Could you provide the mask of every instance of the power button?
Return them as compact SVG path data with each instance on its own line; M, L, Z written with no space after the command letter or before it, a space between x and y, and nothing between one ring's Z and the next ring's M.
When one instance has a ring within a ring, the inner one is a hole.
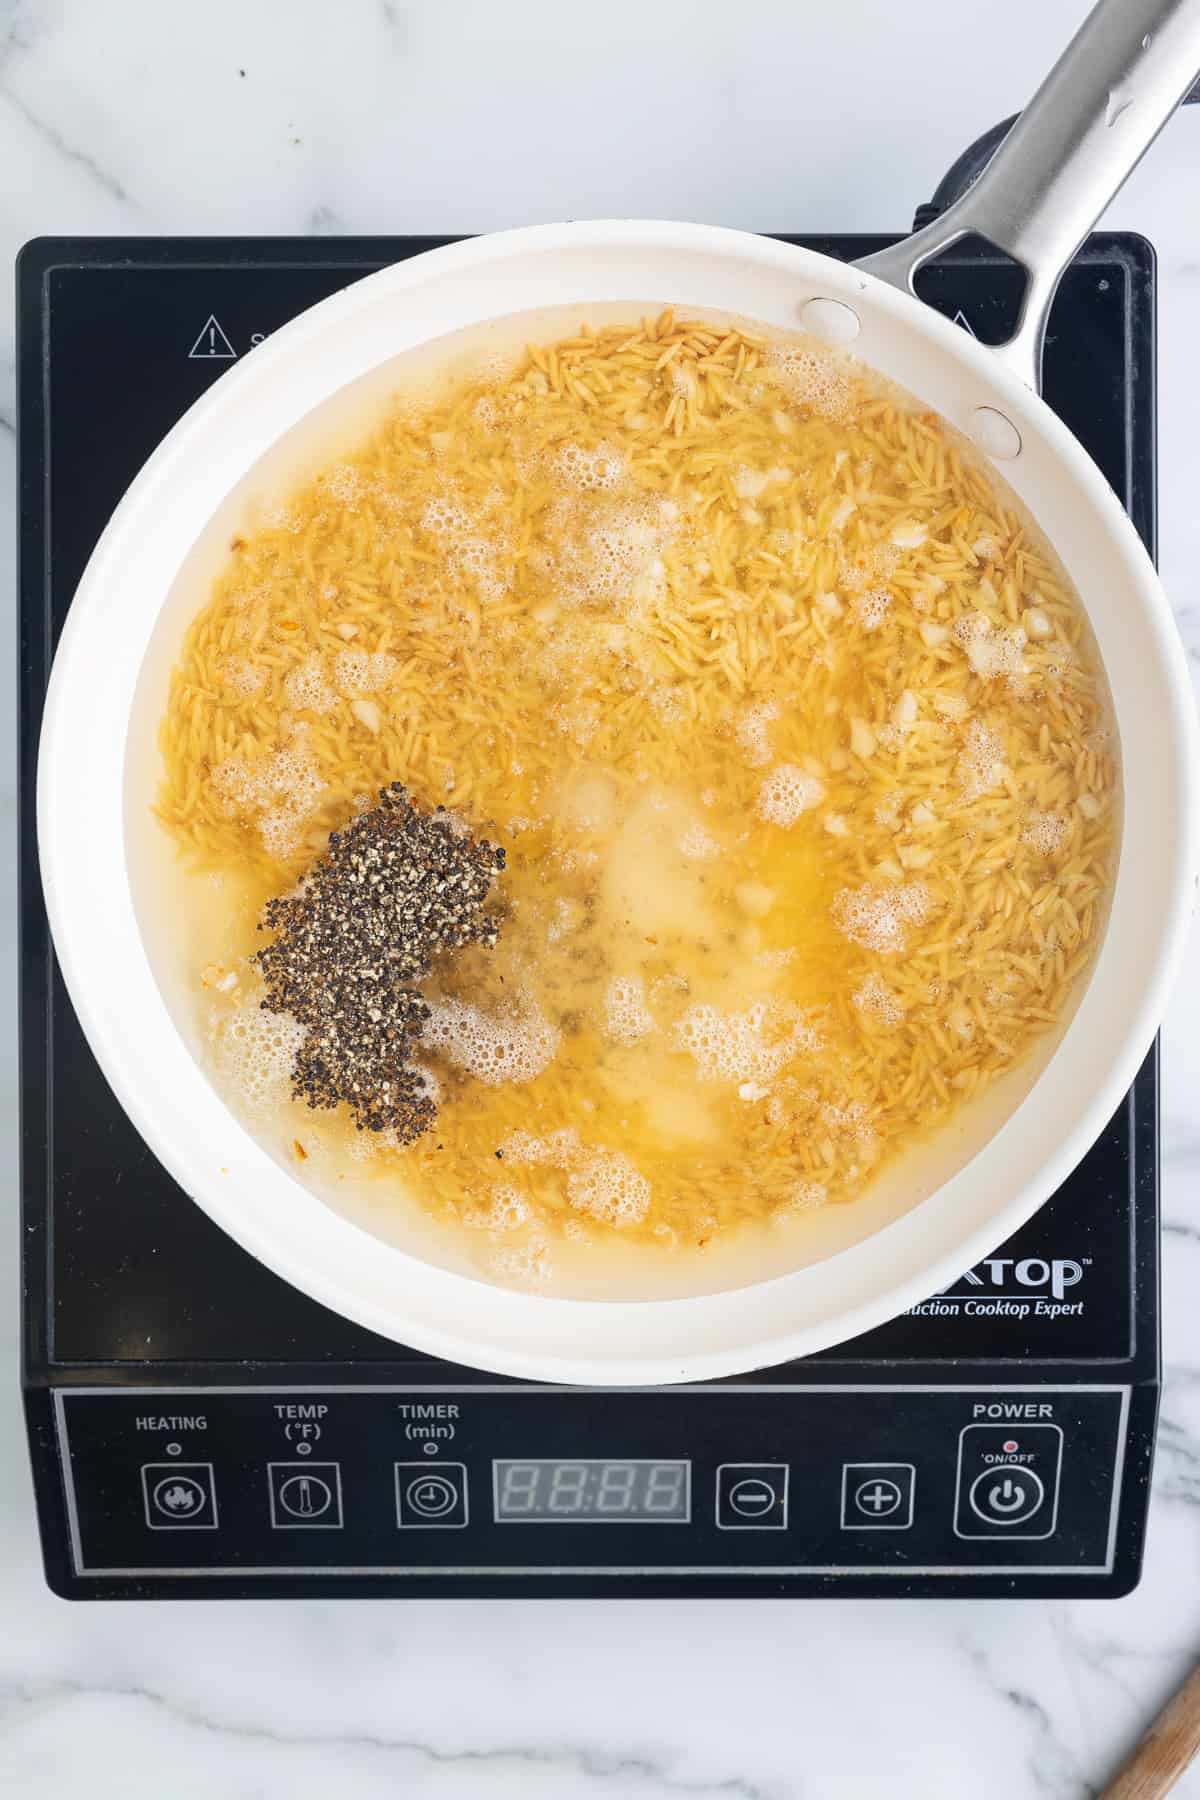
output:
M1037 1513L1045 1500L1045 1487L1039 1476L1030 1469L1018 1467L1006 1470L1002 1467L981 1472L972 1483L968 1493L969 1506L976 1516L985 1523L1006 1527L1025 1523Z
M1059 1479L1063 1447L1063 1430L1055 1424L1017 1422L966 1426L960 1433L954 1532L961 1539L1041 1540L1050 1537L1056 1529Z

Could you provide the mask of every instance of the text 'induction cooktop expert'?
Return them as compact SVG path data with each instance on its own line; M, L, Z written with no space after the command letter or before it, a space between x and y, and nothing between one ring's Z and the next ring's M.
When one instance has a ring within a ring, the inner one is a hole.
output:
M39 883L34 818L35 749L52 650L87 558L126 485L174 422L214 379L299 311L376 269L446 240L107 240L39 240L24 251L19 272L22 838L22 1066L26 1402L46 1571L55 1591L75 1598L365 1595L1121 1595L1139 1576L1157 1401L1157 1072L1152 1056L1100 1142L1054 1199L1012 1240L945 1290L870 1335L803 1362L708 1386L615 1392L530 1386L449 1366L368 1334L287 1286L221 1233L158 1165L114 1100L87 1046L52 959ZM1045 395L1099 464L1154 549L1154 268L1150 246L1128 235L1095 235L1075 260L1055 301L1046 353ZM951 256L922 275L922 293L967 330L995 342L1016 310L1020 274L982 247ZM795 239L847 259L879 247L882 239Z

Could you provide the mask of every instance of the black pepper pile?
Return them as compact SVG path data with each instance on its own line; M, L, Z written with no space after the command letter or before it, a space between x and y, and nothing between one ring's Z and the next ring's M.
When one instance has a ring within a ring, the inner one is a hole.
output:
M290 1014L307 1029L292 1070L294 1095L316 1109L348 1104L360 1129L394 1131L402 1143L412 1142L432 1124L437 1108L414 1058L429 1011L417 984L429 975L434 957L474 944L494 946L500 919L485 909L495 877L504 868L505 850L461 832L443 809L423 815L398 782L380 791L379 804L330 837L327 852L312 866L296 893L268 901L259 928L275 932L274 940L254 955L265 985L264 1009Z

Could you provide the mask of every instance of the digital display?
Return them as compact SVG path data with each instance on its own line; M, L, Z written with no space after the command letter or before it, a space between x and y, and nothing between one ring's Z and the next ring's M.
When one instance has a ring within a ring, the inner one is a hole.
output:
M493 1462L495 1518L498 1523L575 1521L600 1522L684 1523L690 1520L690 1462L646 1459L515 1460L498 1459Z

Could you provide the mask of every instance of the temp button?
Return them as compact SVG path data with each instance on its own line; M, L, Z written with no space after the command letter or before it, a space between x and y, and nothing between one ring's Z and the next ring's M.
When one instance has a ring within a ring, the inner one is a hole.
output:
M271 1462L267 1465L271 1523L272 1529L341 1529L343 1525L340 1468L336 1462Z

